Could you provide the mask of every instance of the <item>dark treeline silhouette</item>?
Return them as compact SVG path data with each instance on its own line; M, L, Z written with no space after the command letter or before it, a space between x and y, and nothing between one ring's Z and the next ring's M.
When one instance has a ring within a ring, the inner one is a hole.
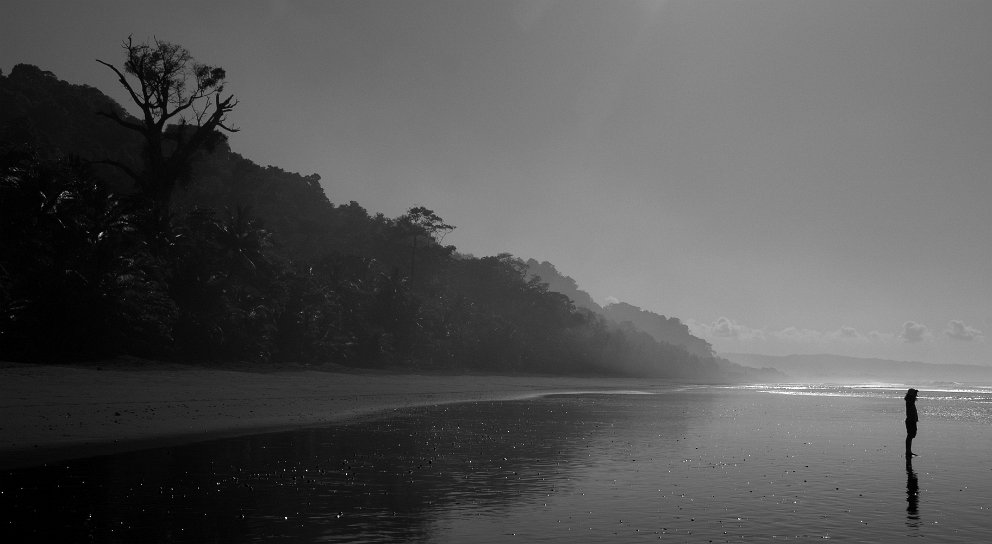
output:
M136 44L127 40L123 67L100 61L123 84L143 116L138 119L94 88L69 84L34 66L18 65L0 79L0 359L44 362L104 358L122 355L191 361L326 362L352 366L466 371L637 375L706 380L726 380L726 361L655 338L630 324L621 326L557 293L528 271L528 264L508 254L475 258L442 243L453 226L422 205L397 218L370 214L356 202L336 206L326 197L316 174L305 176L258 165L232 151L222 133L237 101L223 89L224 70L195 63L185 48L169 43Z

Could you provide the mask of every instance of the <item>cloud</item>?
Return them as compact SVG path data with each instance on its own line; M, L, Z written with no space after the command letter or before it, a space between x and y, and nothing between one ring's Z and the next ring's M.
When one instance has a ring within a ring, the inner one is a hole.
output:
M836 333L839 338L851 339L855 339L855 340L863 338L861 334L853 327L849 326L842 326Z
M870 338L862 334L855 328L851 326L845 325L836 330L830 331L822 331L810 329L802 329L792 326L770 334L779 340L797 343L814 344L824 344L836 342L851 343L862 343L869 342Z
M983 332L966 325L963 321L957 320L952 320L948 322L948 327L944 332L946 336L954 340L967 341L972 341L981 339L984 335Z
M890 333L885 333L874 330L867 333L866 338L870 341L883 344L886 344L891 342L895 339L897 335Z
M834 331L828 331L825 335L828 341L841 342L848 344L859 344L871 342L872 340L871 336L860 333L854 326L845 325Z
M714 337L740 340L744 341L759 340L765 340L765 334L763 330L751 328L740 324L726 317L722 316L710 324L697 322L693 320L690 320L689 326L704 337Z
M711 329L712 334L719 337L730 338L739 338L742 331L742 327L738 325L728 318L721 316L713 325Z
M606 305L617 304L621 301L617 298L612 296L607 296L605 299Z
M903 330L899 336L905 343L916 343L924 341L928 335L928 327L922 324L917 323L913 321L908 321L903 324Z
M763 341L797 345L815 346L828 349L861 345L889 345L898 341L909 343L931 341L933 336L927 326L908 320L899 333L872 331L863 333L853 326L844 325L834 330L819 330L789 326L773 332L749 327L724 316L711 323L702 323L692 319L685 320L691 332L697 336L713 340ZM948 336L953 332L961 339L971 333L977 340L983 337L981 332L969 327L956 327L952 322L949 326Z
M776 338L785 341L800 343L822 343L824 340L824 332L808 329L801 329L794 326L790 326L778 331L772 332L771 335Z

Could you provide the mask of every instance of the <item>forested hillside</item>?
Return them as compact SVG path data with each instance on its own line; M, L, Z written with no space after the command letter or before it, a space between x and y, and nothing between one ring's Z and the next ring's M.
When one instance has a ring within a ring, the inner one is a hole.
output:
M651 335L655 340L679 346L698 356L707 357L712 355L712 346L706 341L691 334L687 326L676 317L668 317L622 302L611 303L603 307L596 303L587 292L580 289L574 279L560 273L552 263L546 261L540 262L530 258L527 262L529 274L548 284L550 290L564 294L574 301L576 306L588 309L618 324L629 323L636 328Z
M0 359L50 361L105 358L123 354L177 360L333 363L353 366L467 371L658 376L708 381L729 379L713 356L663 341L631 326L617 326L530 276L527 263L508 254L478 258L465 256L440 240L452 228L428 208L412 203L409 212L396 219L370 213L356 202L334 205L324 192L315 173L307 176L256 164L232 151L223 135L225 115L237 116L234 100L207 132L200 123L164 123L152 128L94 88L69 84L36 67L19 65L0 77ZM220 105L224 71L208 67L195 80ZM143 74L125 62L121 80Z
M603 315L604 311L603 307L596 303L586 291L580 289L573 278L559 272L553 263L546 261L539 262L534 259L528 259L527 264L529 277L537 278L547 284L550 290L566 295L573 301L576 306Z

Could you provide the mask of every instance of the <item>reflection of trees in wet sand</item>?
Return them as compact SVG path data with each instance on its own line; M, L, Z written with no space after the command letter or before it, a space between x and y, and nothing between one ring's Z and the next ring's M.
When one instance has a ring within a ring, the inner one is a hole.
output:
M594 453L610 447L611 431L638 424L629 420L633 410L604 409L602 403L570 397L499 403L481 403L417 409L389 419L337 427L244 437L70 462L63 465L14 471L5 475L3 486L4 531L12 531L17 540L33 535L71 541L90 535L98 541L244 540L273 534L293 540L323 539L346 540L369 533L393 541L424 539L440 514L451 509L491 511L539 496L567 491L574 471L599 460Z

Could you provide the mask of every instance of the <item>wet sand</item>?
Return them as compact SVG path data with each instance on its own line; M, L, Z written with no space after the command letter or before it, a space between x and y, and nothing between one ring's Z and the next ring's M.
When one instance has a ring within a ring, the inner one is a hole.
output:
M28 466L60 460L267 431L319 425L371 417L403 408L471 401L512 399L552 392L601 389L608 386L599 378L590 378L423 375L310 370L301 368L277 371L216 369L199 367L126 362L87 366L52 366L0 363L0 468ZM637 387L639 380L612 380L608 387Z
M896 542L911 538L967 544L987 540L992 474L989 462L992 391L920 391L921 432L914 446L922 455L908 464L903 457L902 392L896 389L687 387L647 383L648 394L550 395L513 402L476 402L405 409L363 421L222 439L71 461L4 472L0 482L0 542L243 542L279 539L296 542L557 542L656 541L717 542L829 539L856 542Z

